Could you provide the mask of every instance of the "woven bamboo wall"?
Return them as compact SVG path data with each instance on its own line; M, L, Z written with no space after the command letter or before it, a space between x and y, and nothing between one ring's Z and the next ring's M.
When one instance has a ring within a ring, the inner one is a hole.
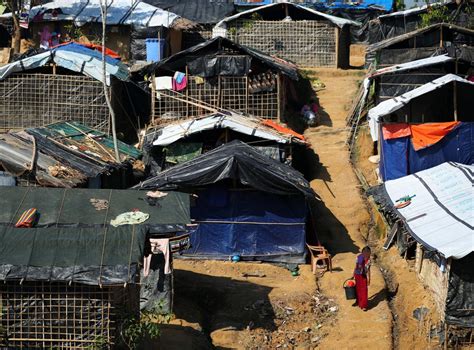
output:
M129 289L121 287L103 287L61 283L26 282L21 283L16 282L2 283L0 285L0 329L4 329L0 336L0 344L7 343L8 349L30 349L34 348L55 349L85 349L100 348L104 346L110 349L115 342L119 317L119 307L125 304L129 294ZM5 341L5 330L8 335Z
M52 74L15 74L0 82L0 130L17 129L32 127L39 127L59 121L72 120L105 132L109 132L109 114L104 95L102 84L94 79L84 76Z
M336 38L337 32L334 26L326 22L320 21L286 21L238 20L228 29L228 35L230 39L240 44L254 48L270 55L274 55L284 59L289 60L299 65L304 66L324 67L328 66L332 67L336 66L337 61L336 48Z
M217 108L230 109L255 116L267 119L279 119L279 112L280 106L278 77L274 75L272 76L274 88L274 91L263 91L251 93L250 82L251 78L245 77L231 77L221 76L211 79L207 79L202 83L198 83L196 77L190 76L188 80L188 84L186 89L177 93L170 91L157 92L152 98L152 105L154 109L154 115L155 123L165 123L188 118L206 115L211 113L209 110L198 105L206 106L210 108ZM174 96L175 98L167 96Z

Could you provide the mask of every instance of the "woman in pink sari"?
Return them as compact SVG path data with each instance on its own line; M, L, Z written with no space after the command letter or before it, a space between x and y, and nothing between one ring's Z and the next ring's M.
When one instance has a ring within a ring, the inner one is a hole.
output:
M371 251L370 247L366 246L362 250L361 254L357 255L356 264L354 271L354 276L356 283L356 297L357 295L356 303L363 311L367 311L368 303L368 287L370 284L370 259Z

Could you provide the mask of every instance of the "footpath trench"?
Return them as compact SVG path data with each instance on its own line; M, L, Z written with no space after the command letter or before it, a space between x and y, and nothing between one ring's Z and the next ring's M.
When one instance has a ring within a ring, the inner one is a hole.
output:
M319 238L333 255L333 263L335 270L332 274L326 273L319 283L321 289L324 294L336 300L340 308L337 323L320 345L320 349L351 349L355 348L374 349L392 349L394 345L392 338L392 315L387 299L387 291L383 275L376 262L372 268L372 280L369 289L369 309L366 313L353 305L353 301L345 300L342 288L344 281L352 275L356 256L362 247L367 244L370 221L370 217L360 191L360 186L349 161L349 153L345 144L347 133L345 126L345 119L364 73L360 70L317 69L309 72L310 77L317 77L326 87L317 94L322 111L321 125L307 130L304 134L311 144L316 156L311 185L322 199L318 206L318 212L316 223Z

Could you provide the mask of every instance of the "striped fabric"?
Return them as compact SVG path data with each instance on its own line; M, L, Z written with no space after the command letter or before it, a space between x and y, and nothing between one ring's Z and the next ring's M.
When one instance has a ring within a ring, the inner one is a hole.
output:
M37 214L37 209L35 208L31 208L27 210L23 212L23 213L15 225L15 227L20 228L28 228L32 227L35 221Z

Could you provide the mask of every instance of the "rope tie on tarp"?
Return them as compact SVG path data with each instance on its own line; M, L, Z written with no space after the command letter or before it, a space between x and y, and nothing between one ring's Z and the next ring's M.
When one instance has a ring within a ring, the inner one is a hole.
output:
M100 265L99 270L98 284L101 289L102 287L102 282L101 282L103 267L103 262L104 258L106 241L108 229L107 220L109 209L111 205L111 202L112 190L110 190L108 201L109 205L107 207L104 219L104 224L103 222L104 230L104 236L102 249Z

